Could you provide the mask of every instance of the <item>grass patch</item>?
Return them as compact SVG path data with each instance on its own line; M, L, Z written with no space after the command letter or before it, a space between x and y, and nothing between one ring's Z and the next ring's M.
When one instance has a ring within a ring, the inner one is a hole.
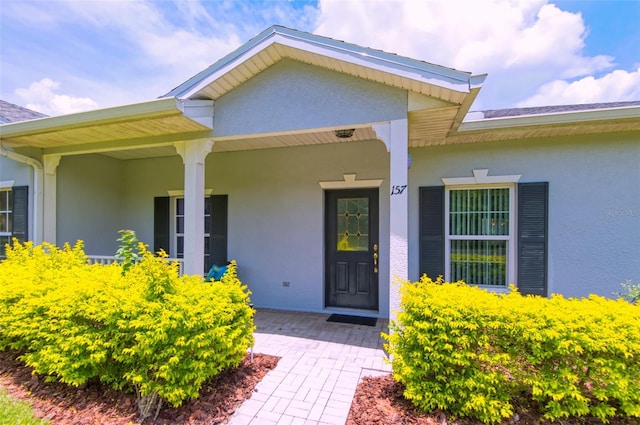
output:
M5 388L0 387L0 424L27 425L47 425L48 422L36 419L33 414L33 409L28 403L18 400L10 396Z

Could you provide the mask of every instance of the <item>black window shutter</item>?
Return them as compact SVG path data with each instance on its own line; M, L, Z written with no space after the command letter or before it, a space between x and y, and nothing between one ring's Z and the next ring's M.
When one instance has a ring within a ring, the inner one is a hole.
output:
M420 276L426 273L431 279L435 279L440 275L444 276L445 265L444 210L444 186L434 186L432 187L420 187L419 192L419 208L420 212L419 223L419 234L420 238L419 247L419 262Z
M517 233L518 241L518 277L517 284L519 291L523 294L529 294L547 296L547 279L548 211L548 182L518 184L518 229Z
M207 271L213 264L223 265L227 263L227 225L228 199L228 195L211 195L211 210L210 219L211 221L209 247L209 264L204 264Z
M28 186L16 186L11 189L12 203L12 238L17 238L22 243L28 240Z
M168 254L170 254L170 197L154 197L154 252L158 252L162 249Z

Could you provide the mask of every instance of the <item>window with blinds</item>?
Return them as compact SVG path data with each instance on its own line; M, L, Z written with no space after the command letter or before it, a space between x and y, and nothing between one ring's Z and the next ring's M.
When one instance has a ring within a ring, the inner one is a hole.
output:
M5 246L10 243L12 234L11 226L12 222L11 218L12 212L12 198L10 190L0 190L0 257L3 257L5 253Z
M175 243L176 251L174 255L178 258L184 258L184 235L185 209L184 198L175 198ZM205 204L204 219L204 238L205 264L208 264L208 259L210 255L210 242L211 222L210 218L211 214L211 197L205 197L204 204Z
M513 231L512 224L512 189L508 187L494 187L490 188L448 188L447 236L448 272L449 280L454 281L462 280L468 284L496 286L506 286L511 279L509 261L511 255Z

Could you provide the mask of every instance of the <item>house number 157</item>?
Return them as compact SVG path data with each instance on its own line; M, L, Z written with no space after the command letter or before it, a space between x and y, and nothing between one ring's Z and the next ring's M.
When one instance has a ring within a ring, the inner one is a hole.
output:
M407 187L407 185L394 185L393 187L392 185L391 195L400 195L404 192Z

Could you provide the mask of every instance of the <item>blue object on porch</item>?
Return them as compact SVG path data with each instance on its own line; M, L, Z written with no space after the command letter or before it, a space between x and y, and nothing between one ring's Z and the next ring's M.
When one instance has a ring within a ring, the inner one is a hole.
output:
M205 276L205 281L220 281L226 272L228 267L228 265L221 266L216 264L213 264L210 269L206 277Z

